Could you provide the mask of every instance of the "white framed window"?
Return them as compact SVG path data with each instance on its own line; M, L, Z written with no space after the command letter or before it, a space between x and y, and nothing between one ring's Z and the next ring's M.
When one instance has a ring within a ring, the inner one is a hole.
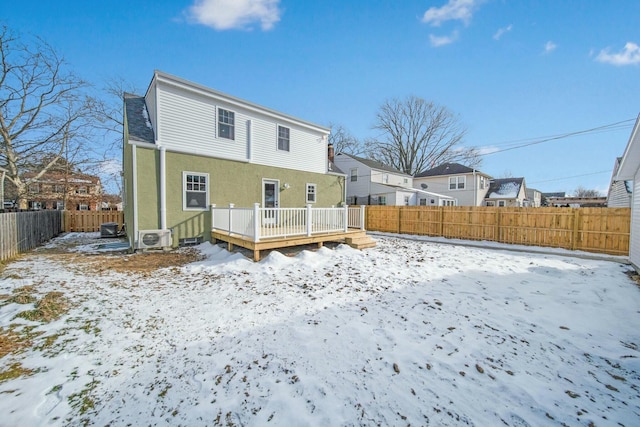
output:
M56 204L56 210L64 210L64 202L62 201L57 201Z
M445 199L443 200L442 201L442 206L455 206L455 200Z
M495 201L486 201L486 206L489 207L494 207L496 206Z
M484 189L486 184L486 178L482 176L480 176L480 189Z
M383 183L388 183L389 181L389 175L388 173L384 173L383 176Z
M183 210L207 210L209 203L209 193L208 189L209 183L209 173L204 173L183 171Z
M453 177L449 177L449 189L452 190L456 190L465 189L466 183L466 177L464 176L455 176Z
M88 211L89 210L89 206L86 204L79 204L78 206L78 210L84 211Z
M404 178L403 181L404 184L408 184L408 178Z
M404 204L405 206L409 206L410 200L410 196L404 196Z
M351 169L350 170L350 181L353 182L357 182L358 180L358 168L353 168Z
M286 127L278 125L277 128L278 150L285 151L290 151L290 129Z
M306 202L309 203L315 203L316 201L317 192L317 188L316 184L311 183L307 183L306 186Z
M87 187L85 186L80 186L76 189L76 193L79 194L87 194Z
M220 108L218 108L218 137L233 140L235 140L235 113L232 111Z
M386 196L379 196L378 202L380 202L377 204L382 205L386 205Z
M420 198L419 201L419 205L422 206L426 206L427 204L427 199L423 198Z
M503 200L499 200L498 203L498 207L504 207L506 206L506 202Z

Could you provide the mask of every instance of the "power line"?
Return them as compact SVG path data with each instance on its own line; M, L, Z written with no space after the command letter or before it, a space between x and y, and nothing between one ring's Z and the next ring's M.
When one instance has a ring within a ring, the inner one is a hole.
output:
M534 184L541 183L558 181L575 178L606 173L611 173L611 170L603 170L605 171L594 172L585 174L577 175L566 177L557 178L546 180L530 182L529 184Z
M590 133L598 133L622 129L628 126L622 124L637 120L635 119L629 119L604 125L589 129L550 136L546 137L541 137L544 139L534 140L531 142L525 143L502 149L478 155L484 156L512 150L555 140L563 139L568 137ZM528 139L506 142L507 143L492 145L494 146L499 145L509 145L521 141L525 141ZM487 147L493 147L491 146L484 146ZM478 148L482 150L482 147Z

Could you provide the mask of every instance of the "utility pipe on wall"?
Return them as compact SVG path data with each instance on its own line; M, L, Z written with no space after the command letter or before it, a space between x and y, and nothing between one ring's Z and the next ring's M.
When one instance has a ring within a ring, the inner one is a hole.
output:
M160 172L159 170L160 178L160 230L166 230L167 226L167 218L166 195L166 147L160 147Z

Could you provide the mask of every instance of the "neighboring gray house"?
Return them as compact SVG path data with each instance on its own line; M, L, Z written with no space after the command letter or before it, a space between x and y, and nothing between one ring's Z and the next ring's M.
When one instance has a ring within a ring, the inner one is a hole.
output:
M436 205L449 204L454 205L456 200L445 195L419 189L413 188L413 177L396 169L376 161L344 153L338 153L334 158L335 165L347 175L346 184L347 204L354 205L390 205L394 206Z
M542 205L542 194L539 190L531 188L526 188L525 191L526 191L526 195L525 206L532 207L541 207Z
M490 185L485 197L485 206L510 207L518 207L525 206L526 194L526 187L524 178L506 178L502 179L495 179L490 181Z
M631 218L630 248L629 259L636 270L640 272L640 116L639 114L619 166L616 178L617 181L633 181L633 186L631 204L632 213Z
M617 175L622 157L618 157L615 161L610 184L607 196L607 206L612 208L619 207L630 207L631 205L633 181L629 180L617 180Z
M413 186L418 189L433 192L444 195L457 200L457 205L462 206L482 206L484 198L489 187L489 182L492 178L488 175L475 169L456 163L446 163L431 169L426 170L416 175L413 180Z

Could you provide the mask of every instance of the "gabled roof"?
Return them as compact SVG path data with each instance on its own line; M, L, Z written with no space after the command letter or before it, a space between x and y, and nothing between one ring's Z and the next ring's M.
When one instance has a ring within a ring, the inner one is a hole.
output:
M566 197L566 192L544 192L546 193L542 193L542 196L546 198L550 198L555 197L563 198Z
M434 168L420 172L419 174L415 175L415 178L427 177L436 176L455 175L466 174L475 172L486 176L490 176L479 171L469 167L456 163L445 163Z
M126 116L129 139L149 143L155 143L155 140L152 126L150 122L148 112L146 106L144 97L131 94L125 93L124 98Z
M502 179L495 179L490 181L490 185L485 198L490 199L492 198L497 199L513 199L517 198L524 183L524 178L506 178Z
M616 180L633 180L640 166L640 114L639 114L633 129L618 169L617 173Z
M343 153L338 153L337 156L341 156L341 155L350 157L355 160L373 169L375 169L393 173L398 174L409 176L411 176L401 171L377 161L363 158L351 154Z

